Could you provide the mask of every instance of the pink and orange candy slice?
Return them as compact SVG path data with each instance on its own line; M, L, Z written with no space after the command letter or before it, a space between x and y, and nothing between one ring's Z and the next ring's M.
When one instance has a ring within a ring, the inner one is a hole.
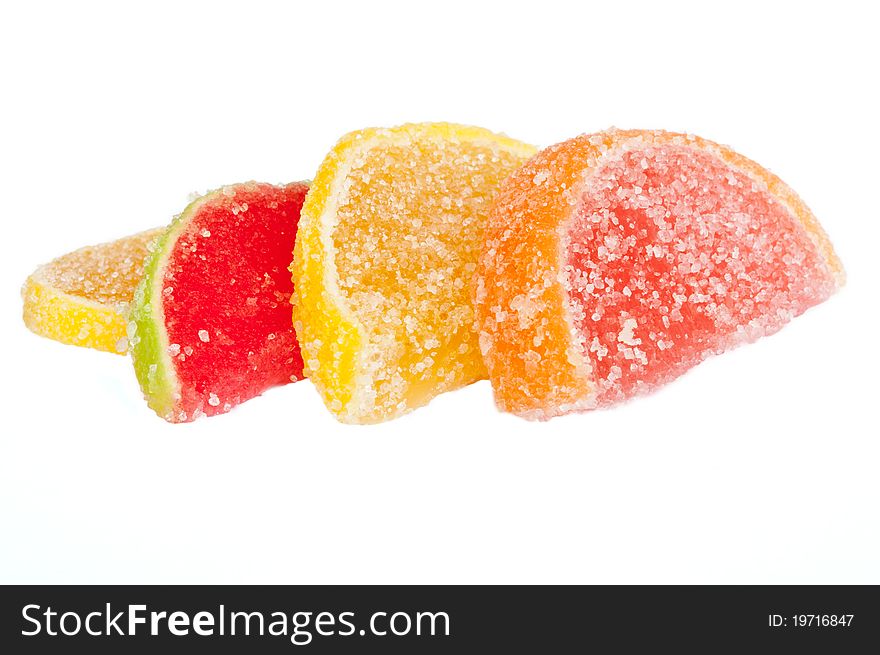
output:
M478 267L476 301L481 347L498 406L523 417L545 419L569 412L607 406L650 391L675 378L708 357L779 330L787 321L826 299L844 283L844 271L824 231L802 200L774 174L727 148L695 136L658 131L611 131L581 136L543 150L504 182L492 209Z

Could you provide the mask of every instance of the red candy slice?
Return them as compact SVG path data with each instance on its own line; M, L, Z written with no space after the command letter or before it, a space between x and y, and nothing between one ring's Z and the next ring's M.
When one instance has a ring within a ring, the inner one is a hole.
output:
M168 421L179 422L224 412L272 387L302 378L302 361L291 321L289 301L293 290L288 268L292 254L300 211L308 188L303 182L280 186L251 182L222 188L200 198L187 207L159 241L146 267L144 278L136 292L131 324L134 367L150 407Z

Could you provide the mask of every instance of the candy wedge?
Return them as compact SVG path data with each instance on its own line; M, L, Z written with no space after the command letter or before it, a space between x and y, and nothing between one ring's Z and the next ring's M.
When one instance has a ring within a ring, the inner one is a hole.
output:
M38 268L26 281L22 290L24 323L35 333L63 343L120 354L128 352L128 341L126 335L127 313L137 285L142 277L144 261L148 254L148 247L164 230L160 228L143 232L111 242L82 248L62 256Z
M394 418L422 405L440 393L462 386L486 376L474 332L473 276L488 210L499 183L535 151L531 146L479 128L441 123L409 124L391 129L366 129L344 136L321 164L304 207L292 270L297 291L294 301L294 318L307 372L329 409L343 422L372 423Z
M844 270L825 233L804 202L774 174L728 148L694 136L657 131L609 131L568 140L542 151L506 181L492 208L479 264L476 300L481 344L498 406L527 418L545 419L569 412L607 406L648 392L673 379L710 356L777 331L791 319L828 298L844 283Z
M302 378L302 362L290 319L289 302L293 289L288 271L299 215L308 187L304 182L280 186L250 182L221 188L192 202L158 240L135 296L130 327L134 368L150 408L170 422L182 422L227 411L273 386Z

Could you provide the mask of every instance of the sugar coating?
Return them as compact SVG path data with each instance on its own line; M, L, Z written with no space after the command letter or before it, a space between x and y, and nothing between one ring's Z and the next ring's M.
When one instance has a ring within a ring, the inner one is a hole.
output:
M671 380L709 356L779 330L788 320L830 296L844 282L843 270L819 224L798 197L775 176L734 152L697 137L659 132L613 131L576 138L545 150L507 181L493 208L478 272L477 302L481 344L499 407L526 417L543 419L568 412L610 405L647 392Z
M281 186L250 182L221 188L194 201L172 225L158 244L137 294L132 318L135 368L150 406L166 420L177 422L222 413L276 385L302 379L302 361L290 318L289 301L293 288L287 269L294 243L299 215L308 187L304 182Z
M681 146L647 146L608 157L588 182L565 237L566 258L563 285L569 300L569 312L584 353L589 352L599 406L611 404L670 381L706 357L779 330L788 320L831 295L836 286L823 259L803 228L793 223L790 211L745 174L733 169L709 153Z
M486 377L474 330L473 277L488 210L498 184L534 151L528 146L480 129L442 124L422 124L386 130L368 130L345 137L319 171L306 205L293 268L296 288L295 323L304 354L306 372L318 388L330 409L343 421L361 423L391 419L427 402L436 395Z
M39 268L28 278L22 290L24 304L23 319L28 328L36 333L61 342L121 354L127 352L129 346L126 330L126 315L136 287L142 276L144 263L150 244L162 233L163 229L154 229L126 237L112 242L86 247L62 256Z

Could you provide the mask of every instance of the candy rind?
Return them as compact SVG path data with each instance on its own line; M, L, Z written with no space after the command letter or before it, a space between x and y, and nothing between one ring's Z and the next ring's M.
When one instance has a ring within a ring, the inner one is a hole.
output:
M176 217L156 242L152 252L145 265L143 278L136 290L129 319L129 327L132 360L136 376L149 407L166 420L173 420L175 404L180 398L179 383L168 352L169 343L164 328L164 315L161 302L162 274L174 244L192 217L204 203L213 196L209 193L194 200Z

